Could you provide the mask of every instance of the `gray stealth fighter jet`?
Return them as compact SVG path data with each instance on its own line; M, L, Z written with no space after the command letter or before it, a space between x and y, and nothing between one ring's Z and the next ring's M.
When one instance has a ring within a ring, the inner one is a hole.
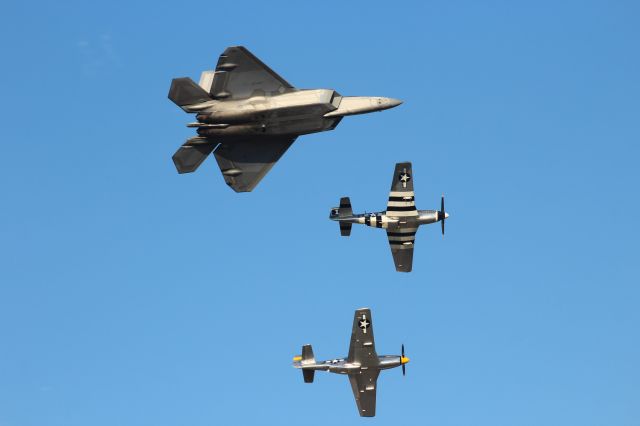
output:
M293 358L293 366L302 370L305 383L313 383L315 371L328 371L334 373L348 375L359 413L363 417L375 417L377 379L381 370L393 368L401 366L403 375L405 374L405 364L409 362L409 358L405 357L403 344L400 355L388 355L378 356L376 352L372 325L371 312L367 307L355 311L348 356L344 359L336 359L316 362L311 345L303 345L302 354Z
M339 222L341 235L350 236L352 224L364 224L371 227L382 228L386 229L389 242L397 272L410 272L412 267L414 243L417 230L420 225L441 222L442 235L444 235L445 225L445 219L449 217L444 208L444 196L442 196L440 211L434 210L417 210L415 204L412 167L410 162L396 164L386 211L353 215L349 197L341 198L339 207L335 207L331 210L330 219Z
M168 97L186 112L196 114L197 121L186 125L197 129L198 136L188 139L172 157L179 174L194 172L213 151L226 183L237 192L251 192L299 135L333 130L345 116L379 111L397 106L402 101L380 97L344 97L334 90L324 89L296 89L242 46L228 47L219 58L215 71L204 71L198 85L187 77L173 79Z

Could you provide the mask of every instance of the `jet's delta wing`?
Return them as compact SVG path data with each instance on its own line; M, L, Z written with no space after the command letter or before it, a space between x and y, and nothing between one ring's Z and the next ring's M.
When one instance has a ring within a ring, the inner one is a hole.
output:
M237 141L228 144L222 143L214 153L217 162L227 184L237 192L251 192L295 140L295 137L275 137L257 142L248 141Z
M285 80L243 46L228 47L220 56L213 77L209 95L214 99L227 99L236 100L245 99L258 95L275 95L294 90L293 86ZM295 140L296 136L275 136L270 138L247 138L243 140L236 140L226 143L222 142L213 153L226 183L237 192L249 192L253 190Z
M407 218L414 218L418 216L418 212L415 206L415 200L413 182L413 174L410 162L396 164L389 195L386 214L398 218L398 222L394 224L390 223L387 229L387 234L396 269L401 272L410 272L412 268L414 243L418 225L412 226L408 226Z
M254 55L242 46L228 47L219 57L211 89L211 96L215 99L244 99L254 96L257 90L262 95L275 95L294 90L294 87L275 72Z

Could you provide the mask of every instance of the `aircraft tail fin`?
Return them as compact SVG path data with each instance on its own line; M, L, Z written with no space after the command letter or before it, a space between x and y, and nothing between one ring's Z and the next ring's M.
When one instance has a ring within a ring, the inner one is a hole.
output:
M196 170L218 145L218 143L203 137L194 137L187 140L175 153L172 158L178 173L190 173Z
M315 359L311 344L307 344L302 347L301 363L302 365L309 364L313 364L315 363Z
M185 106L193 105L212 100L208 93L200 86L196 84L193 80L187 77L177 78L172 80L170 90L168 95L169 99L179 106L184 109Z
M351 203L349 197L342 197L340 201L339 212L338 210L339 217L343 217L352 216L353 214Z
M342 197L340 201L340 206L332 209L331 213L330 218L338 221L340 228L340 232L342 236L349 236L351 232L352 223L344 222L339 220L342 218L352 217L353 213L352 208L349 197Z
M345 223L341 222L339 223L341 236L350 236L352 227L352 223Z
M214 77L215 77L215 71L204 71L201 73L201 77L199 82L199 86L208 93L210 94L212 89Z
M306 383L313 383L314 380L315 370L307 370L303 369L302 371L305 384Z
M303 377L305 383L312 383L314 379L315 371L315 359L311 345L304 345L302 348L302 354L293 358L294 362L293 365L295 368L302 369Z
M312 383L314 379L315 371L311 370L304 369L304 366L310 364L315 364L315 359L313 351L311 345L307 344L302 347L302 353L301 358L302 358L300 362L302 367L303 367L302 371L305 384L306 383Z

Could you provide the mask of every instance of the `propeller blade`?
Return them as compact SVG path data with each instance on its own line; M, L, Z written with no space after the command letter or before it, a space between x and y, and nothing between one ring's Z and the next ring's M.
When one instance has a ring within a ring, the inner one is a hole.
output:
M442 194L441 201L441 208L440 212L441 220L441 230L443 237L445 233L445 213L444 194Z
M403 358L405 355L404 344L402 344L401 349L401 354Z
M402 373L404 377L406 374L405 364L402 364Z
M402 344L401 347L401 362L405 357L405 351L404 344ZM404 363L401 363L403 377L404 376L406 375L406 368Z

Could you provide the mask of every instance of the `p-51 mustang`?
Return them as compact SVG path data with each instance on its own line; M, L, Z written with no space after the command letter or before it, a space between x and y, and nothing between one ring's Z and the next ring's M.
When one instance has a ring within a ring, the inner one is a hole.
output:
M440 211L434 210L417 210L415 206L412 166L410 162L396 164L386 211L353 215L350 199L346 197L341 198L339 207L335 207L331 210L330 219L339 222L341 235L350 236L352 224L364 224L371 227L382 228L386 230L397 272L410 272L412 267L414 243L417 230L420 225L441 222L442 235L444 235L445 221L449 216L444 207L444 196L442 196Z
M334 373L348 375L356 402L359 414L365 417L375 417L376 401L376 393L377 381L380 371L401 366L403 375L405 374L405 364L409 362L409 358L405 357L403 344L401 355L388 355L378 356L376 353L370 309L363 308L355 311L348 356L344 359L336 359L316 362L311 345L304 345L300 356L294 357L293 362L294 367L302 370L305 383L313 383L315 371L328 371Z
M397 106L402 102L395 99L379 97L344 97L334 90L322 89L296 89L242 46L228 47L219 57L215 71L204 71L198 85L187 77L173 79L168 97L186 112L196 114L197 121L186 125L197 129L198 136L188 139L172 157L178 173L194 172L213 151L226 183L237 192L248 192L253 190L299 135L333 130L345 116L379 111Z

